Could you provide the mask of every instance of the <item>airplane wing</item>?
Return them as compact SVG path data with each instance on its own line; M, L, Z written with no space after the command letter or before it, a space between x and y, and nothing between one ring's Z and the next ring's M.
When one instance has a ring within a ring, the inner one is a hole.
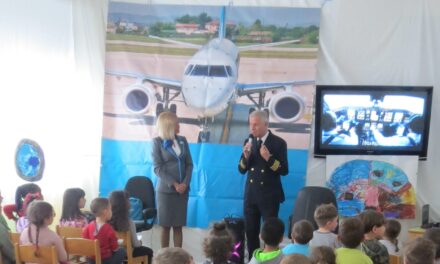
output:
M113 70L106 70L106 74L115 76L120 77L127 77L136 79L137 83L141 84L147 81L151 83L157 84L161 86L176 90L181 90L181 83L180 81L150 76L138 73L126 72L117 71Z
M298 40L291 40L278 42L259 44L243 46L238 46L239 51L251 50L252 49L263 47L269 47L282 45L286 44L297 43L301 41L301 39L296 39Z
M304 80L300 81L293 81L266 83L251 83L243 84L237 83L236 87L238 96L248 95L261 92L265 92L278 89L285 89L287 85L288 86L293 86L304 85L315 84L315 80Z
M159 40L173 44L175 44L183 46L190 48L199 49L203 46L191 43L183 42L175 40L164 38L159 37L150 35L148 37Z

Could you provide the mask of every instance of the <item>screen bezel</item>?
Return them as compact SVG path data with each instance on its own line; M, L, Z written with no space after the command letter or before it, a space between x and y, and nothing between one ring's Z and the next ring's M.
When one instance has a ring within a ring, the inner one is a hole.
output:
M422 160L426 160L427 156L430 124L433 87L429 86L375 86L341 85L316 85L315 110L315 114L314 153L314 157L324 157L327 155L417 155ZM320 140L322 136L321 121L323 109L323 95L331 91L339 93L356 93L364 91L373 93L379 91L384 93L388 92L392 93L419 92L427 93L424 107L425 111L424 117L425 129L422 138L422 147L418 150L413 150L378 148L373 148L369 149L365 148L349 147L337 147L327 148L323 147Z

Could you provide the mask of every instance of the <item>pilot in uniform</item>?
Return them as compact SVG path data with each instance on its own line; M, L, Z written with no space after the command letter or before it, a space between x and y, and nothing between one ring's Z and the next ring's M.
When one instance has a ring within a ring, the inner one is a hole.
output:
M280 177L288 174L287 146L285 141L281 138L271 133L268 129L268 119L266 111L256 111L251 113L249 120L251 133L250 137L245 140L242 154L239 163L239 170L241 174L248 173L245 187L244 202L244 213L246 230L246 234L248 245L249 261L254 251L260 247L259 233L260 229L260 222L261 216L264 220L268 217L278 217L278 213L280 204L285 199Z

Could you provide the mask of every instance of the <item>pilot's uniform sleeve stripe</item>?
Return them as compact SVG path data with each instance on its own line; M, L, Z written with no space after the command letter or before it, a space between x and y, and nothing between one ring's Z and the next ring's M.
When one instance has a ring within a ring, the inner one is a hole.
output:
M241 157L240 162L239 164L242 169L245 169L246 167L245 163L244 162L243 157L242 159Z
M277 171L280 166L280 162L277 160L275 160L270 168L271 170L276 171Z

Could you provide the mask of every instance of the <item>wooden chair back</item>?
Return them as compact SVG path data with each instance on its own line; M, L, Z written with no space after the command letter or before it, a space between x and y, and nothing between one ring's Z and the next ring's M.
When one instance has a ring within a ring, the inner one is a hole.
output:
M389 264L401 264L401 257L399 256L393 255L389 255Z
M57 225L56 228L56 232L60 237L73 238L82 238L82 228L78 227L65 227Z
M18 245L17 242L14 246L15 252L16 264L21 264L25 262L28 263L54 264L58 264L58 258L55 246L39 246L39 253L37 257L35 253L36 249L36 245Z
M131 235L130 231L126 231L128 232L116 232L116 234L117 238L122 240L122 242L121 246L122 246L126 249L127 255L127 264L132 264L139 263L148 264L148 256L143 256L133 257L133 248Z
M64 240L64 246L69 257L73 256L94 257L95 261L96 264L101 264L101 256L99 240L94 240L79 238L70 238L66 237L62 240Z
M15 243L19 244L20 238L21 233L20 235L20 233L10 232L9 231L9 236L12 244L17 244Z

